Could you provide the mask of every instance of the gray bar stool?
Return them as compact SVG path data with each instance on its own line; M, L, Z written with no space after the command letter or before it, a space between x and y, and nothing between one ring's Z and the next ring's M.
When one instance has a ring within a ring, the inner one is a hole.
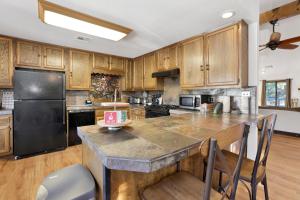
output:
M92 175L86 168L79 164L74 165L70 166L57 171L50 174L44 179L37 192L36 200L69 200L73 199L80 200L94 200L96 195L95 182Z

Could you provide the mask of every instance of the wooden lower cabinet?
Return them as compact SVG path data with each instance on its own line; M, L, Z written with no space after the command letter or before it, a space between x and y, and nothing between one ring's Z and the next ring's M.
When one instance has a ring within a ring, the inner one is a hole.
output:
M74 90L89 90L91 85L91 73L92 59L92 55L88 52L81 51L75 50L70 50L70 58L69 75L69 79L68 84L69 82L69 88L67 89Z
M12 116L10 115L3 115L5 116L0 116L0 156L10 155L12 152L13 147L12 128Z
M130 119L133 120L138 120L145 119L145 108L141 106L142 107L132 107L130 110Z
M0 38L0 88L11 88L13 85L12 81L13 73L13 54L12 43L12 39L1 37Z
M192 88L203 87L204 85L204 58L203 60L204 51L203 53L204 47L203 49L204 41L203 36L199 37L182 43L182 44L180 48L181 54L182 55L181 62L182 62L181 67L180 77L181 79L181 87L184 88L188 88L186 89Z

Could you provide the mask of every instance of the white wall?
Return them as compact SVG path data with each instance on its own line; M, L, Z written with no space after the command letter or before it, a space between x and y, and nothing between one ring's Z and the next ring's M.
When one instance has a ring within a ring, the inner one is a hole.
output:
M300 47L293 50L284 50L278 49L274 51L268 49L260 52L259 55L259 80L268 80L285 79L290 78L292 79L291 88L291 98L300 98L300 91L297 89L300 88ZM265 113L276 112L278 115L277 123L275 129L277 130L298 133L300 134L300 113L298 112L285 111L271 110L264 110L260 109L259 112ZM293 17L282 20L279 21L279 26L276 26L276 30L282 34L281 38L282 40L298 36L300 35L300 15ZM264 44L267 43L272 32L272 27L270 24L266 24L260 27L260 44ZM258 99L260 99L261 89L261 83L259 89L259 94ZM259 103L260 106L260 100Z

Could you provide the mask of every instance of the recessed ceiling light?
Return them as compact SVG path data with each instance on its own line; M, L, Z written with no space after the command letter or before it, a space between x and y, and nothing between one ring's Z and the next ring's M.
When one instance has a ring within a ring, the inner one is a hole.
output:
M224 11L222 14L222 18L227 19L232 17L236 14L235 13L234 11Z
M132 31L131 29L109 22L75 11L43 0L39 0L39 17L41 21L47 24L79 32L115 41L119 40L126 36L128 33Z

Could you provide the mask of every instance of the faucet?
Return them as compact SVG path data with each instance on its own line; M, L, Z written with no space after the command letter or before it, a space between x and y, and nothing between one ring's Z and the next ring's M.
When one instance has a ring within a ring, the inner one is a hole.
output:
M117 96L118 90L119 89L115 88L114 93L114 102L117 102Z

